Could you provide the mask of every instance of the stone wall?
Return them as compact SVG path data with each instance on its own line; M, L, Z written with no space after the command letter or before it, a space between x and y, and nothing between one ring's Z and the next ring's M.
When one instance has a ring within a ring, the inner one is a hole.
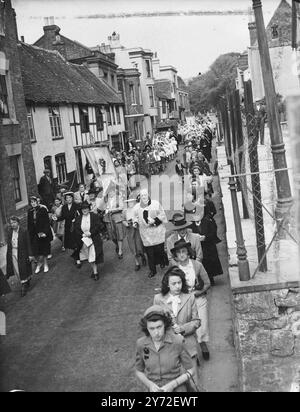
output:
M235 343L239 361L240 390L244 392L282 392L299 391L300 379L300 288L291 288L289 289L271 290L249 293L238 293L233 296Z

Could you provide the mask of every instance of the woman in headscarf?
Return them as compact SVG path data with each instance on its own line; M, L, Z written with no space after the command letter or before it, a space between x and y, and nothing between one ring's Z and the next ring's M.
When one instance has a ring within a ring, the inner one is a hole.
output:
M44 272L48 272L49 270L47 259L51 252L51 242L53 238L47 209L39 204L38 203L37 197L33 196L30 199L31 207L28 212L27 222L28 226L28 231L30 239L31 247L33 256L37 257L37 266L35 272L36 274L40 272L42 266L44 266Z
M192 360L186 348L184 338L180 335L172 333L172 318L168 312L158 305L153 305L146 310L140 324L145 336L137 340L136 361L135 365L137 378L141 381L150 392L187 392L186 382L192 377L195 372L193 366Z
M140 193L140 201L134 208L134 222L138 223L141 237L148 259L148 263L150 271L147 277L151 278L155 276L157 272L155 268L158 263L163 268L168 265L168 259L164 249L165 236L166 232L165 225L167 222L167 218L164 210L158 201L152 200L149 196L148 189L142 189Z

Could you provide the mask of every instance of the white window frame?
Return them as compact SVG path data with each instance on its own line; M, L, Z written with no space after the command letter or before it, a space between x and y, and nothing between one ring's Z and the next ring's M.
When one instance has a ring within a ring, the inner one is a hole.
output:
M129 86L130 94L131 105L136 105L136 103L137 105L136 100L135 85L134 84L130 84Z
M155 103L154 92L153 86L148 86L148 91L149 97L150 107L153 108L155 107ZM151 91L153 93L150 93L150 89ZM152 103L153 101L153 105Z
M16 155L10 156L10 158L14 157L17 158L17 163L19 175L20 196L21 197L20 201L16 201L15 205L17 210L22 208L28 204L27 197L27 189L25 175L23 160L21 153Z
M55 156L56 171L58 184L62 184L67 182L68 179L67 174L67 165L65 153L60 153L56 155ZM60 160L62 157L64 161L62 162L60 162ZM60 167L63 166L63 170L60 170Z
M62 127L61 118L59 108L59 106L48 106L48 113L50 125L52 140L62 139L63 138Z
M29 133L30 139L31 142L33 143L37 141L36 138L35 130L34 125L32 110L32 107L30 106L26 106L27 114L27 120Z

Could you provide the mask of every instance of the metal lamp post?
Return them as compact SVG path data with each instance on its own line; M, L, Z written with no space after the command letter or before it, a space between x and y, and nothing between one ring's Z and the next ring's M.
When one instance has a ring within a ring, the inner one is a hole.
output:
M268 118L268 123L270 131L271 146L274 166L275 169L282 169L278 172L275 172L276 185L277 189L277 202L275 212L276 217L280 222L286 215L292 202L291 189L287 170L282 170L287 168L287 165L285 153L285 147L283 141L278 109L276 101L276 94L272 68L266 32L264 22L261 0L252 0L255 18L259 51L260 56L263 80L266 100L266 107ZM282 229L279 234L282 236L284 232Z

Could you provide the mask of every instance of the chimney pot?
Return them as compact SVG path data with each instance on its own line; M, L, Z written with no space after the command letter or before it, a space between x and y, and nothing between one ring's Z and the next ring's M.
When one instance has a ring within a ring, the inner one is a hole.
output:
M24 36L21 36L21 40L24 44L25 41Z
M254 46L255 43L257 39L256 24L255 22L251 22L247 24L249 25L248 26L250 37L250 46Z

